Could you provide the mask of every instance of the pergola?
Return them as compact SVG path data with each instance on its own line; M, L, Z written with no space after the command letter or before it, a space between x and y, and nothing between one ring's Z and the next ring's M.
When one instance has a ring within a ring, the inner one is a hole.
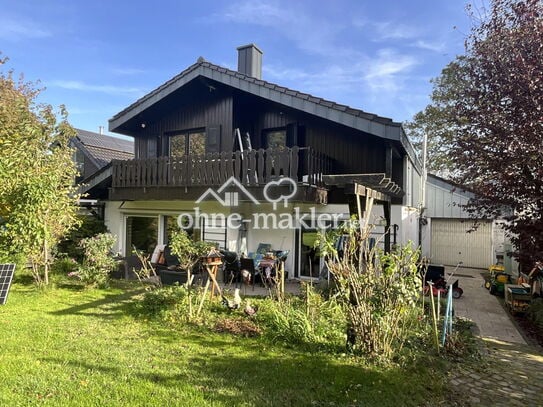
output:
M395 183L384 173L373 173L369 174L353 174L331 175L322 175L323 182L328 186L343 188L345 194L348 198L349 210L351 215L356 214L360 223L360 228L362 235L367 229L368 223L374 202L376 202L383 205L385 221L385 235L384 246L386 252L390 252L390 237L391 215L391 202L392 198L401 198L404 194L400 186Z

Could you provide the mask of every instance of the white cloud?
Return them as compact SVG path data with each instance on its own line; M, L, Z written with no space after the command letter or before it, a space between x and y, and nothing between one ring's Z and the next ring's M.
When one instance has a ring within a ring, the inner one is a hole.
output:
M36 39L49 37L53 34L48 30L43 28L38 24L32 21L13 16L4 16L0 16L0 38L6 40Z
M372 24L376 31L376 40L384 40L393 39L400 40L411 39L415 38L420 35L420 30L414 27L403 24L399 24L394 22L378 22Z
M279 62L266 62L263 66L264 78L274 82L304 92L382 115L393 114L396 108L407 106L409 102L405 100L405 95L413 93L406 88L414 81L418 81L414 76L415 67L421 63L417 56L423 49L437 51L441 45L436 42L426 40L424 29L418 26L390 21L375 21L359 15L346 22L318 16L316 10L300 9L300 3L294 2L278 4L276 0L265 0L261 2L239 0L219 14L215 14L213 18L219 21L237 24L255 25L273 31L272 35L282 36L301 51L298 65L283 65ZM382 42L395 44L395 48L389 47L374 48ZM318 60L312 59L311 55L319 56ZM406 117L394 117L399 121Z
M390 49L382 49L377 52L377 56L370 61L365 78L368 80L372 80L387 77L391 77L400 73L407 72L418 63L413 56L404 54L399 54L395 51Z
M144 94L145 90L135 87L118 86L108 85L100 85L88 84L80 81L58 80L54 80L47 83L48 86L61 88L65 89L72 90L87 92L93 92L104 93L113 95L117 95L138 94L136 95Z
M369 97L375 96L381 98L385 97L391 100L398 93L403 90L412 70L418 63L414 56L402 54L390 49L382 49L372 56L367 56L358 62L344 65L333 64L320 71L316 72L292 68L287 68L270 64L264 66L264 71L272 80L299 90L332 99L340 103L347 103L341 98L334 98L338 95L345 95L363 94Z
M433 42L420 39L411 45L417 48L428 50L436 52L441 52L445 51L447 45L443 42Z
M125 67L126 68L113 68L111 71L113 74L118 75L126 76L142 74L146 71L142 69Z

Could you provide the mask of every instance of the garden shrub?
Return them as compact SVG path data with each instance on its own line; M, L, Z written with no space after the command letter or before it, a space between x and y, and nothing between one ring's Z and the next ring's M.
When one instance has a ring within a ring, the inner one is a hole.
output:
M527 316L534 324L540 332L543 332L543 298L534 298L531 302L527 312Z
M77 271L79 266L75 259L66 257L57 257L51 266L51 272L54 274L66 276L73 273Z
M64 239L57 245L57 252L82 263L84 255L84 250L80 244L81 240L87 238L92 237L98 234L106 233L107 229L103 220L99 219L95 216L91 215L80 215L77 216L79 224L77 228L72 229Z
M113 258L112 248L116 240L115 236L108 233L102 233L93 237L82 239L80 243L84 254L82 264L74 275L78 276L87 286L95 286L103 288L108 286L110 273L115 269L117 263Z

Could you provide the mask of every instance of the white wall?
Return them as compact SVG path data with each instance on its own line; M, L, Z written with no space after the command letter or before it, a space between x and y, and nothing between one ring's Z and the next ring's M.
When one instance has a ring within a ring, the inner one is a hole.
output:
M415 249L418 245L418 211L412 207L397 205L392 205L391 216L391 225L397 224L399 227L397 233L397 244L404 246L411 241ZM391 234L391 242L393 242L393 238Z
M124 236L123 229L124 228L123 221L123 217L118 207L123 203L118 201L105 201L104 221L106 226L109 232L117 237L116 242L114 248L115 252L123 253L122 246L121 237Z
M289 277L293 276L294 268L295 249L294 244L294 235L295 231L290 229L288 230L275 230L253 229L249 229L248 234L248 251L252 253L256 251L260 243L270 243L272 250L290 250L290 253L285 264L285 268L289 273Z
M426 193L427 195L425 216L429 217L448 218L469 218L469 214L462 209L459 205L465 205L469 200L470 194L463 193L459 190L454 188L451 184L448 185L443 182L439 182L440 186L430 182L427 182L426 187Z

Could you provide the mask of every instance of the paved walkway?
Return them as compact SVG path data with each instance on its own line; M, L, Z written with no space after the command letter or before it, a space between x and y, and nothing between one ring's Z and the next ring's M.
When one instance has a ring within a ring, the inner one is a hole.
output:
M449 380L451 392L446 405L453 406L543 406L543 356L539 350L527 344L496 297L492 296L483 286L482 270L459 269L457 272L460 286L464 289L464 296L455 302L456 315L471 319L477 325L478 333L483 345L483 357L478 361L469 360L464 364L460 363L458 369L450 373Z
M459 368L450 374L449 381L452 390L447 405L454 406L495 406L499 407L518 406L530 407L543 406L543 355L531 346L482 338L487 353L475 367L473 361L464 366L460 364Z
M469 319L477 325L481 337L522 344L527 344L496 297L490 294L488 290L483 287L484 280L480 273L485 270L475 269L465 269L459 268L456 273L456 276L451 277L450 282L452 283L458 278L460 287L464 290L463 296L454 303L455 315ZM445 272L449 273L453 271L453 268L447 268Z

